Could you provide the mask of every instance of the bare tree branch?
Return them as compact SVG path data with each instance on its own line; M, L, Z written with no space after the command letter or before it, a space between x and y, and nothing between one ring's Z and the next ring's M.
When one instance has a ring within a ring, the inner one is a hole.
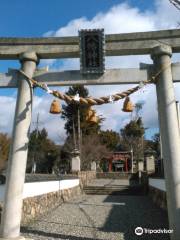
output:
M180 9L180 0L169 0L171 4L173 4L179 11Z

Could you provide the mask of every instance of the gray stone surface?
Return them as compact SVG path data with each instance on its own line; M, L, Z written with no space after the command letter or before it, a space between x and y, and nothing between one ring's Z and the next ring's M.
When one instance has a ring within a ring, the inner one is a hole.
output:
M156 84L157 97L159 118L160 132L162 144L162 151L164 167L164 172L166 181L167 197L167 201L169 221L171 228L175 230L172 239L173 240L180 240L180 229L179 225L180 221L180 212L179 208L180 204L180 160L180 135L177 116L176 101L175 94L172 77L171 64L171 60L172 50L170 46L161 45L153 49L152 57L154 64L157 69L165 69L160 75Z
M81 194L81 190L79 186L72 188L60 190L61 191L52 192L45 194L33 197L30 197L23 200L22 214L21 223L22 223L26 224L30 222L34 219L36 219L49 211L50 208L51 210L55 208L64 202L65 202Z
M108 187L113 186L118 186L123 185L128 186L129 184L129 179L95 179L90 183L89 182L88 186L110 186Z
M22 76L20 80L18 91L16 107L15 114L13 130L11 146L8 163L6 178L6 185L4 201L3 211L1 219L1 229L0 236L6 238L12 238L19 237L20 229L21 215L22 203L23 191L25 175L27 159L29 136L29 132L31 120L32 106L32 100L33 90L26 78ZM38 62L37 55L33 52L26 53L22 53L20 57L21 64L22 64L21 68L28 76L32 77L34 72L36 68L37 60Z
M36 52L39 58L45 58L49 59L54 58L78 58L80 53L79 52L79 37L52 37L50 38L0 38L0 59L18 59L20 53L25 52L32 51ZM179 28L174 30L153 31L149 32L141 32L105 35L106 47L106 55L108 56L144 54L149 54L152 48L156 46L161 42L168 45L172 46L174 52L180 52L180 32Z
M75 172L79 172L80 170L81 165L80 167L81 163L80 156L78 155L76 156L72 156L71 163L71 169L72 173Z
M139 237L134 234L134 229L138 226L154 229L164 228L168 228L167 212L157 208L147 196L129 196L87 195L83 195L70 202L65 203L58 207L47 215L28 226L22 227L21 231L24 236L32 238L35 240L50 240L54 239L73 240L93 240L97 239L106 240L132 240L141 239L146 240L150 239L154 240L158 239L168 240L169 238L167 234L159 235L161 234L143 235L143 237Z
M77 175L69 174L61 174L57 175L53 174L26 174L25 178L25 182L37 182L52 181L56 181L68 179L77 179Z
M105 73L101 75L95 75L97 74L89 75L82 75L79 70L75 70L59 71L58 72L52 71L46 72L40 71L36 71L33 77L35 79L40 83L45 83L49 86L65 86L81 84L88 85L92 85L97 84L95 85L112 84L128 84L126 83L132 84L139 83L140 80L150 79L152 76L151 72L152 72L153 65L147 65L146 68L140 69L136 68L112 69L107 69ZM17 87L19 77L19 73L14 69L10 69L8 73L0 73L0 87L8 87L12 88ZM180 63L173 63L172 68L173 82L180 82Z

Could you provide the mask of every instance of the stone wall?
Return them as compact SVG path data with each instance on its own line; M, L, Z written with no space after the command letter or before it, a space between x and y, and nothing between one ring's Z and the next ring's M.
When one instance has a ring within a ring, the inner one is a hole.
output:
M78 178L76 177L71 174L61 174L58 176L54 174L39 174L35 173L37 174L26 174L25 179L25 181L26 183L31 182L36 182L51 181L58 181L62 180L71 179Z
M149 195L154 203L161 208L167 210L166 192L161 190L157 188L155 188L151 186L149 186Z
M71 178L69 179L69 175L66 176L67 180L70 180L70 179L75 180L79 177L79 185L74 187L70 187L66 186L65 185L66 189L56 190L58 191L51 190L54 192L50 192L44 193L40 195L35 195L31 197L26 197L23 199L22 216L22 224L26 224L34 219L35 219L63 203L83 193L83 186L85 186L94 179L96 178L96 172L94 171L82 171L75 174L71 174ZM43 181L42 180L42 179L47 181L47 177L46 179L44 175L41 176L39 175L37 176L28 178L27 182L31 182L33 180L34 184L40 184L39 180ZM50 183L54 180L60 180L51 175L50 178ZM1 215L3 204L1 200L0 203L0 215ZM63 179L61 184L60 182L60 184L62 188ZM36 185L35 189L38 189ZM27 184L31 184L29 183L24 183ZM27 190L29 191L29 187ZM33 194L35 194L34 191Z
M76 186L76 187L71 188L45 194L33 197L30 197L23 200L22 217L22 224L26 224L34 219L35 219L44 214L50 210L51 210L54 208L55 208L64 202L65 202L81 194L81 191L80 186Z
M81 171L77 173L77 175L80 181L80 186L82 189L84 185L85 186L94 179L96 178L96 172L94 171Z
M96 172L94 171L81 171L74 175L73 173L72 178L72 179L78 176L78 177L80 181L79 186L54 192L52 192L38 196L33 197L29 197L23 200L22 219L22 224L26 224L30 221L37 218L45 213L50 209L50 210L71 199L81 194L82 192L83 186L85 186L94 179L96 178Z

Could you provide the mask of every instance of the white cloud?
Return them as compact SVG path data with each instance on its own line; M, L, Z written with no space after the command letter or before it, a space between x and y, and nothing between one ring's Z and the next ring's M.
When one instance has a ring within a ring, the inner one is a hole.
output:
M117 33L147 31L170 28L176 28L179 20L179 11L166 0L156 0L156 7L153 12L148 10L142 12L139 8L132 7L125 3L114 6L106 12L99 13L91 19L84 17L72 20L65 26L58 29L58 30L51 29L43 35L47 37L53 36L55 37L62 36L68 36L77 35L79 29L88 28L104 28L106 34ZM47 128L50 136L57 141L59 140L59 134L63 139L65 136L65 132L63 128L64 124L60 118L56 116L50 116L48 113L49 109L48 108L52 98L43 96L39 97L36 96L34 101L33 120L34 122L37 112L40 112L41 120ZM157 111L155 89L153 86L147 86L148 91L140 94L138 93L132 95L132 100L134 103L141 100L146 101L142 112L143 119L146 127L156 128L158 126L157 115ZM98 113L106 117L103 127L104 129L109 128L119 130L131 117L131 115L121 111L122 107L122 101L117 102L119 103L105 105L96 107ZM138 67L140 62L150 63L151 61L149 56L127 56L125 57L110 57L106 58L106 67L109 68L132 67ZM116 86L90 86L89 89L90 95L97 96L109 95L113 93L120 92L131 87L131 85L120 85ZM68 59L64 60L43 60L42 65L48 64L53 68L57 68L62 70L69 69L79 69L79 59ZM9 101L9 105L8 111L0 109L0 117L2 112L10 125L12 122L12 110L14 106L12 97L5 100ZM176 83L176 96L180 101L180 85ZM177 62L180 58L178 53L173 59ZM0 130L4 129L8 130L8 123L5 128L0 124ZM5 102L1 96L0 103ZM60 88L62 92L65 89Z
M151 17L152 13L147 12L143 13L137 8L131 8L127 3L122 3L114 6L108 11L104 13L99 13L94 17L90 20L85 17L80 18L72 20L64 27L62 27L56 31L51 30L44 34L44 36L52 37L71 36L78 35L78 31L81 29L104 28L105 34L118 33L147 31L155 30L154 22ZM115 67L124 66L127 62L133 62L133 67L135 59L136 63L139 57L133 58L129 61L129 59L127 56L125 61L122 61L123 58L107 58L107 67L111 67L111 66ZM78 60L71 59L73 60L64 60L63 62L63 66L60 67L63 71L66 66L69 70L69 65L73 67L73 69L79 69L79 64ZM52 66L57 60L46 60L42 61ZM122 65L117 63L119 62L118 59L125 63ZM62 63L62 61L58 61L58 62Z
M154 23L151 19L151 14L147 13L143 13L137 8L131 8L128 4L124 3L117 5L113 7L108 11L104 13L98 13L96 16L89 20L85 17L84 17L70 21L66 26L59 29L50 36L56 36L54 37L61 36L67 36L76 35L78 34L78 30L82 29L91 28L89 29L96 28L104 28L106 34L115 33L120 33L139 31L149 30L153 30L155 27L154 28Z
M14 113L15 109L16 99L15 97L4 96L0 96L0 106L1 104L0 113L0 132L9 133L13 132L12 131L13 122L14 118Z
M44 126L48 131L48 134L50 138L54 140L57 143L61 143L65 140L66 134L64 128L64 122L60 117L60 115L52 115L49 113L50 105L52 101L52 97L47 95L46 95L42 97L35 96L33 100L33 111L31 129L32 131L36 126L35 121L36 123L37 115L39 112L39 127L41 130ZM16 97L14 96L2 96L0 99L1 108L0 109L0 132L9 133L7 134L11 135L12 131L14 117L16 101Z
M62 143L63 142L65 138L64 121L61 119L59 114L57 115L53 115L49 113L51 103L53 99L52 96L48 95L45 95L41 97L35 96L34 98L33 109L32 124L31 129L34 129L36 125L35 123L37 118L37 114L39 113L39 117L40 123L39 125L41 129L44 127L48 130L48 134L51 139L58 143Z
M154 24L156 29L167 29L176 28L178 27L179 17L179 10L172 5L168 0L156 0L155 2L156 7L156 11L153 16L153 18Z

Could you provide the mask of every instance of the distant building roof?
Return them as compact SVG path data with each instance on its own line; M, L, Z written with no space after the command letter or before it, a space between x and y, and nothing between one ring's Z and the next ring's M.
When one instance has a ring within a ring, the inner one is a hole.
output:
M120 151L118 152L112 152L108 153L106 157L104 158L109 160L110 160L110 159L114 161L115 160L123 160L123 161L131 156L131 152L129 151L130 152L126 151Z

